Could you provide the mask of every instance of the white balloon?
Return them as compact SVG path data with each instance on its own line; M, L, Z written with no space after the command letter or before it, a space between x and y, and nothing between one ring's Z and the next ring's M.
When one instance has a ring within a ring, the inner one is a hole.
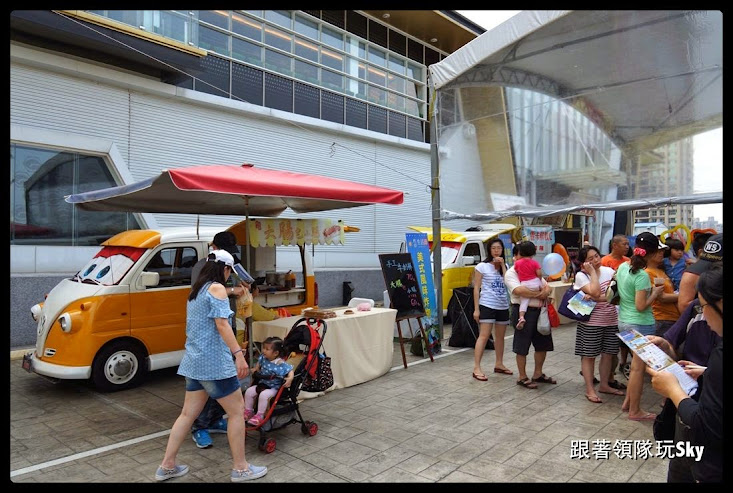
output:
M550 253L543 258L542 265L542 269L546 276L554 276L561 273L565 270L565 264L564 260L560 254L556 253Z

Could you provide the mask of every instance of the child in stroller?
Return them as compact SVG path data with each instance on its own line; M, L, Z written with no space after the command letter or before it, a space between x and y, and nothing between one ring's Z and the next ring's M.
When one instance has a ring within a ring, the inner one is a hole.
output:
M269 399L276 395L281 386L288 388L292 383L294 376L294 368L282 358L284 354L283 340L278 337L269 337L262 343L262 352L253 370L253 377L259 381L259 385L266 387L260 391L258 397L258 385L252 385L245 392L245 403L244 418L246 422L256 427L262 424ZM254 412L254 399L257 398L257 413Z
M276 448L276 438L267 438L266 432L276 430L295 423L300 423L302 433L308 436L316 436L318 429L317 423L304 420L299 410L298 397L300 391L304 386L304 382L309 378L315 377L315 372L318 365L319 355L326 332L326 322L320 319L310 318L300 318L295 322L283 341L283 349L280 353L294 369L294 376L290 386L282 385L274 396L269 399L269 405L259 425L248 424L246 431L258 431L260 435L257 448L267 453L272 453ZM260 384L260 371L252 371L252 386L245 393L245 408L253 412L254 400L247 401L247 392L253 393L269 388ZM263 342L263 346L268 342L269 338ZM258 408L259 413L264 410Z

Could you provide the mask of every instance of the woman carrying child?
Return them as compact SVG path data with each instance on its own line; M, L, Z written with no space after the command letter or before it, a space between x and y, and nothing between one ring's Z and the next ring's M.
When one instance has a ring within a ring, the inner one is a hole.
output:
M246 422L254 426L259 426L263 421L269 399L276 395L281 386L290 387L294 377L294 371L293 366L281 359L284 352L283 341L280 337L269 337L262 343L262 352L252 372L260 373L256 376L259 385L263 385L267 388L259 393L257 413L254 413L254 403L258 385L254 385L245 390L244 411L244 418Z

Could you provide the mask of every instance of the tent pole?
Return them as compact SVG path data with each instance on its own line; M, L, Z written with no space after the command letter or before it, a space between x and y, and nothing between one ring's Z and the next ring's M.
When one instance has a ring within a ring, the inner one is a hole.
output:
M439 161L438 149L437 128L437 121L435 107L437 97L432 81L429 81L429 86L432 93L429 116L430 133L431 167L431 202L433 238L432 246L433 268L434 284L436 291L436 304L439 340L443 341L443 311L442 280L441 233L440 200Z

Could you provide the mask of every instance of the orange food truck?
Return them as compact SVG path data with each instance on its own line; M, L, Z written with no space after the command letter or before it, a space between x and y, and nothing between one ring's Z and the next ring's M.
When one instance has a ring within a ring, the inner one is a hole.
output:
M23 367L40 375L55 379L90 379L99 390L120 390L138 385L147 372L179 365L184 353L187 298L190 292L192 266L207 255L209 244L220 228L179 227L124 231L103 242L101 250L72 277L63 280L48 293L45 301L32 307L31 312L37 324L36 348L24 356ZM325 219L309 219L249 218L249 265L254 276L262 272L273 284L260 284L260 293L254 300L266 308L284 308L293 315L299 315L304 308L318 307L318 295L310 252L306 252L305 244L343 244L345 228L342 222ZM284 284L285 273L276 273L276 246L298 244L302 265L299 285ZM239 246L247 244L246 220L227 228L236 235ZM240 258L245 265L246 254Z

